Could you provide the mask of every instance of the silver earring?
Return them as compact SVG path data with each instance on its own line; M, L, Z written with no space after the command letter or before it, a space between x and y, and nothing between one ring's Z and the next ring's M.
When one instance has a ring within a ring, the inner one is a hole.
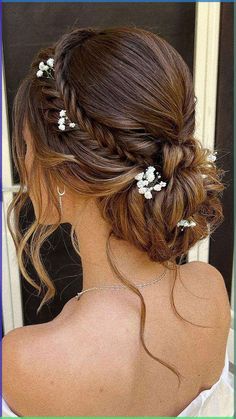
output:
M64 186L64 190L62 193L59 189L57 185L57 192L59 196L59 203L61 211L62 213L62 197L65 193L65 188Z

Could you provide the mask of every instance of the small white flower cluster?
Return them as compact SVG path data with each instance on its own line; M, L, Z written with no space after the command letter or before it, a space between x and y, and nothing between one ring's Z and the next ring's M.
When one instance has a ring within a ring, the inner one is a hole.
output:
M196 222L192 220L190 221L184 219L180 220L177 224L178 228L180 226L182 226L181 230L182 232L184 228L187 227L191 227L196 226Z
M144 194L145 198L147 199L151 199L152 197L152 190L159 191L164 187L166 186L166 182L161 181L161 182L154 185L155 186L148 187L149 183L153 182L156 178L154 173L156 169L152 166L148 166L148 167L145 172L146 173L142 172L135 176L135 178L138 182L137 183L138 190L140 194ZM158 171L156 173L157 179L161 178L161 176Z
M69 124L68 122L70 128L75 128L76 124L75 123L70 121L68 117L66 115L66 110L62 110L59 112L60 118L58 120L58 128L63 131L64 131L66 127L66 124L69 120Z
M52 74L52 71L54 71L54 67L53 69L54 64L54 60L53 58L49 58L46 63L46 65L43 61L39 63L39 69L36 74L38 78L39 77L42 77L45 70L46 74L46 77L49 78L54 78Z
M208 156L208 161L213 162L217 159L216 158L217 151L214 151L213 153Z
M208 161L212 163L212 162L216 162L215 161L217 157L216 158L217 151L214 151L214 152L208 155L207 160ZM206 174L202 174L203 179L204 178L207 178L207 175ZM209 163L208 166L211 166Z

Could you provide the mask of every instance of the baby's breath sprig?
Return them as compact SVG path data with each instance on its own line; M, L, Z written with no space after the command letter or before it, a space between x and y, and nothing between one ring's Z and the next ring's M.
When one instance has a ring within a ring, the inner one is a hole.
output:
M162 177L161 176L157 170L156 174L156 178L154 174L154 173L156 169L152 166L148 166L148 167L145 172L146 173L142 172L135 176L135 179L138 180L137 185L139 194L144 194L144 195L146 199L151 199L152 197L152 190L159 191L164 187L166 186L166 182L161 181L160 183L156 183L155 185L148 187L149 183L152 183L155 179L159 179Z
M66 114L66 109L65 111L64 109L59 112L59 116L60 116L58 120L58 128L63 131L66 129L66 123L70 128L74 128L79 126L75 123L70 121Z
M217 155L217 151L212 152L214 153L209 154L207 160L210 162L215 162L216 158L217 158L216 153Z
M42 60L39 64L39 69L36 74L38 78L41 77L51 78L54 79L53 75L54 69L54 60L53 58L49 58L46 62L46 65ZM46 75L44 74L45 72L46 74Z
M177 223L178 228L179 227L183 227L181 229L182 232L184 228L187 227L192 227L196 226L196 222L192 220L188 221L190 220L183 219L181 220Z

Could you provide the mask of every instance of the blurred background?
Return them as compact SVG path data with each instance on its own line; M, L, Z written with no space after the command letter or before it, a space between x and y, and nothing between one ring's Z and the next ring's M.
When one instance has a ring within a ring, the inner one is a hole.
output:
M38 297L35 289L21 276L17 264L14 246L6 225L6 213L8 205L18 188L18 175L14 167L11 154L12 110L13 100L20 82L24 77L37 50L54 42L65 32L75 26L98 26L102 27L122 25L135 25L159 34L174 46L189 66L194 78L195 92L197 99L197 124L196 135L206 147L218 149L217 164L226 171L224 181L227 186L222 198L225 220L212 236L194 246L180 263L185 263L192 260L206 261L216 267L223 274L232 309L232 322L234 318L233 301L233 169L233 3L221 3L194 2L190 3L103 3L2 3L3 15L3 86L2 93L3 115L3 270L2 292L3 300L2 312L3 316L2 335L14 328L26 325L47 322L53 319L61 310L66 302L83 289L83 282L80 258L75 252L70 241L70 224L64 224L52 235L42 248L42 257L57 290L56 296L52 302L45 305L37 316L36 311L44 295ZM32 222L35 215L30 201L22 214L22 229ZM233 324L228 343L230 360L233 365ZM29 272L37 283L38 279L32 266L28 265Z

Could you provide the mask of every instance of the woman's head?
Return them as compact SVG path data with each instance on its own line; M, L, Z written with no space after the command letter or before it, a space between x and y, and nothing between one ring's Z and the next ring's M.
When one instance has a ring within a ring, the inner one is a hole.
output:
M203 148L198 140L194 139L195 119L195 96L191 74L185 62L174 48L163 39L155 34L138 28L117 27L100 30L91 28L72 30L51 47L40 51L34 59L28 76L22 84L15 99L14 126L14 139L16 163L24 184L25 178L24 161L18 157L24 154L24 136L31 139L30 153L31 171L27 185L32 195L35 208L40 215L40 199L43 192L41 206L58 205L56 185L62 185L79 197L91 197L96 199L102 214L111 226L115 235L131 241L142 250L147 251L152 259L158 261L173 259L188 251L199 239L206 237L222 216L220 204L215 196L223 187L218 178L219 171L207 161L209 150ZM153 195L152 200L146 200L138 191L134 176L149 165L153 165L161 172L163 180L167 181L167 187ZM54 57L55 79L36 76L40 61L46 61L49 57ZM60 109L66 109L70 119L78 124L79 129L59 130L57 121ZM178 221L192 216L197 224L196 228L181 232L177 225ZM23 120L28 127L23 130Z
M211 150L203 148L200 141L194 137L196 100L191 73L181 56L170 44L158 35L136 27L116 27L106 29L88 28L76 29L64 35L53 46L41 50L34 58L29 73L21 85L15 98L13 118L14 125L13 138L13 152L22 187L12 206L18 207L18 213L27 196L23 191L23 186L26 182L36 213L36 221L22 239L18 231L16 241L20 258L26 251L33 262L42 280L48 287L48 293L43 301L47 301L55 292L53 285L47 276L39 257L39 244L65 219L61 218L56 186L66 190L74 200L94 199L104 220L109 224L112 234L130 242L148 254L151 260L163 263L170 260L175 262L176 258L186 253L195 243L209 235L224 220L218 195L224 188L220 178L222 171L207 160ZM135 176L150 165L155 167L167 184L161 191L153 193L153 199L146 199L138 191ZM54 78L37 77L39 62L54 58ZM58 128L59 111L65 108L69 119L77 124L79 128L62 131ZM196 227L182 230L176 225L182 218L196 221ZM26 137L30 138L30 150L25 159L25 145ZM29 249L28 242L33 234ZM29 279L25 270L23 275Z

